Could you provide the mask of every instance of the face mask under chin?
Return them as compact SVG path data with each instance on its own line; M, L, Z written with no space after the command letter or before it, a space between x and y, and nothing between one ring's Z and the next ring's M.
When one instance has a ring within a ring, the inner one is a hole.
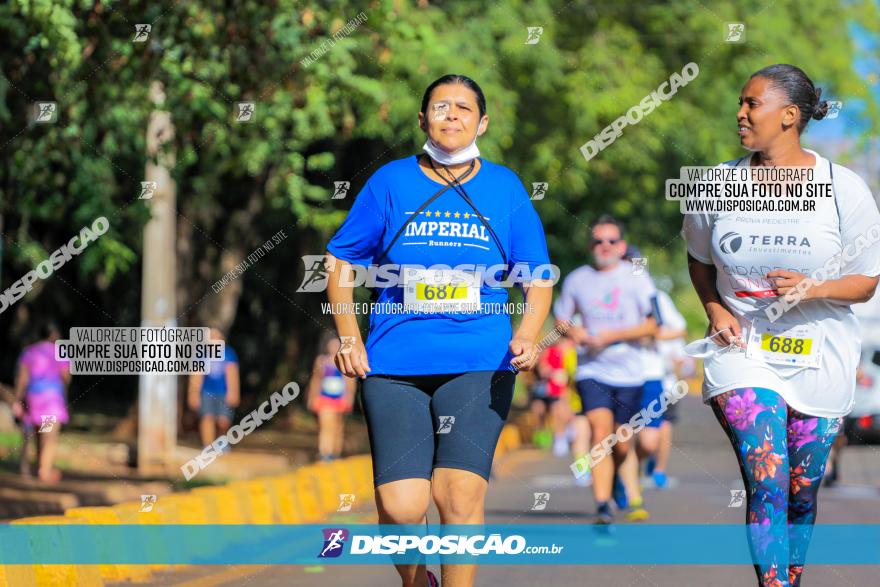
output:
M476 138L466 147L452 153L448 153L439 147L429 137L423 146L425 153L438 163L445 166L456 165L468 162L480 156L480 152L476 144Z

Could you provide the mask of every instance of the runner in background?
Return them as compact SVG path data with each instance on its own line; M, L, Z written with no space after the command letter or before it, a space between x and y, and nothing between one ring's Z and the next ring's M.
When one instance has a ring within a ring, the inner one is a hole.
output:
M664 290L657 290L657 310L660 317L660 328L654 339L653 345L661 364L660 383L662 390L670 390L679 378L680 366L684 356L685 338L687 334L687 325L684 317L680 314L670 296ZM640 447L643 452L641 456L646 461L646 474L652 477L655 487L661 489L665 488L667 481L666 470L671 450L673 429L677 416L677 402L669 403L657 428L652 428L650 423L639 436L640 440L647 431L657 436L656 441L647 442Z
M331 461L340 457L342 453L344 437L344 418L352 409L357 384L354 378L346 377L339 371L334 362L334 357L340 348L340 342L335 336L324 336L322 353L316 356L313 367L308 390L308 409L317 415L319 427L318 444L319 461Z
M543 426L547 427L547 420L552 431L553 455L560 458L569 455L569 440L567 436L567 429L572 416L569 407L569 401L567 396L570 377L565 365L565 356L568 349L574 347L569 338L561 337L541 353L537 369L539 378L536 386L543 386L543 396L536 395L535 400L543 406L544 421Z
M656 331L657 326L652 314L651 298L656 290L648 275L635 275L632 264L623 260L626 249L622 224L611 216L602 215L591 229L591 246L593 265L582 266L571 273L564 281L561 294L553 308L558 327L580 314L583 326L573 326L566 333L574 342L581 345L576 376L576 387L582 403L582 412L587 414L591 430L590 446L597 444L630 420L640 410L642 387L644 382L638 341ZM614 521L610 506L615 473L630 451L631 439L619 439L613 448L612 455L592 464L593 492L597 507L596 524L608 524Z
M37 438L36 446L39 480L48 483L57 483L62 473L53 467L61 425L69 421L66 399L66 391L71 379L68 361L55 360L55 342L61 335L60 329L52 322L48 322L40 331L41 341L25 348L19 358L15 383L15 395L16 401L13 405L13 414L21 421L23 430L23 442L21 450L20 471L23 477L30 477L29 447L36 432Z
M202 445L206 446L211 443L219 436L225 434L231 424L235 407L240 403L240 377L238 356L227 342L224 346L224 357L222 362L212 362L210 372L206 374L193 374L189 376L188 401L189 408L198 412L200 417L199 428ZM221 341L225 340L222 332L217 328L211 328L210 337L212 341ZM226 445L223 452L227 452L231 449Z
M548 396L548 388L547 381L537 373L532 373L526 382L530 399L529 408L534 424L534 431L532 435L532 444L541 449L550 449L553 444L553 432L549 424L550 418L549 409L553 402Z
M566 429L566 436L570 443L570 450L573 455L583 455L589 453L589 444L591 433L589 421L583 409L583 405L576 388L576 377L578 362L578 346L572 343L567 346L564 355L564 365L569 377L569 383L567 387L567 409L572 416ZM574 478L574 485L580 487L589 487L592 483L592 472L589 468L589 459L586 459L587 469L583 475ZM573 321L575 325L580 326L580 316L575 316ZM570 341L570 337L565 337Z
M630 521L647 521L651 516L644 506L640 478L640 458L644 447L653 452L656 448L659 436L659 427L663 419L662 415L656 418L647 420L645 426L634 436L635 450L631 450L619 467L618 473L614 479L613 496L615 503L620 510L626 510L625 518ZM642 386L640 408L643 409L659 398L662 391L662 384L661 380L663 371L662 360L656 350L653 337L645 337L639 341L640 346L642 375L645 382ZM633 244L628 244L623 259L632 264L633 275L649 276L646 267L638 262L642 259L640 251ZM652 313L660 326L655 296L651 298Z

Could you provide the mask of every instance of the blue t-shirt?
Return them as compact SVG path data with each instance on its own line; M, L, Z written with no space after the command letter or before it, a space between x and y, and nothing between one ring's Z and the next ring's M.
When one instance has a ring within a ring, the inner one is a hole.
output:
M212 362L210 372L204 376L202 390L202 394L224 396L227 392L226 375L226 369L229 364L238 364L238 358L234 350L226 343L224 346L224 357L222 362L218 361Z
M444 265L454 268L461 265L490 266L503 263L503 257L491 235L460 194L451 187L422 211L399 238L383 260L375 259L384 251L408 217L443 186L425 175L419 166L417 156L412 156L385 164L371 176L357 197L347 217L327 246L327 250L336 257L354 265L367 266L373 263L424 266ZM506 369L512 356L507 349L512 333L510 315L494 310L481 312L415 313L372 312L366 345L372 375L400 375L443 374ZM519 178L509 169L481 159L481 167L474 177L462 185L466 193L494 231L505 251L509 268L518 263L532 271L550 263L542 224ZM483 282L480 288L480 302L494 309L508 301L508 289ZM379 304L404 304L404 287L377 287ZM535 273L535 278L549 278L549 274L543 271Z

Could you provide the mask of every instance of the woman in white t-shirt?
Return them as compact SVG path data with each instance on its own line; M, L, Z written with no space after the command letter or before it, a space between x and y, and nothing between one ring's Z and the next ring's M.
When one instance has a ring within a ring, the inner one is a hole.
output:
M704 401L709 403L735 449L747 492L749 537L759 585L798 586L816 509L816 499L829 450L845 415L852 409L856 369L860 350L859 327L849 306L872 298L880 275L880 214L868 187L856 174L800 146L800 136L810 119L823 119L830 105L802 70L790 65L772 65L753 74L741 92L738 119L740 142L751 154L723 166L746 167L747 184L767 167L799 167L812 174L813 187L830 184L832 197L808 198L817 203L814 211L785 212L686 214L682 233L687 242L690 276L711 324L701 357L705 357Z

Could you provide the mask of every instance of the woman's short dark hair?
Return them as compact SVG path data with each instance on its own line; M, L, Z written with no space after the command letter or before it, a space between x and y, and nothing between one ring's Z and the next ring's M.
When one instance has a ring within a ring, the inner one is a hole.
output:
M484 116L486 112L486 100L483 92L479 85L472 79L466 76L457 74L447 74L437 79L428 86L424 93L421 106L421 113L427 116L427 108L432 93L435 88L441 85L452 84L461 84L472 90L476 95L480 118Z
M613 216L609 214L602 214L596 221L593 225L593 227L600 225L613 225L617 227L619 231L620 238L623 239L624 237L624 227L623 223Z
M798 132L802 132L811 119L821 120L827 115L829 108L829 102L821 99L821 88L817 88L803 70L795 66L787 64L776 64L764 68L752 74L751 78L760 77L768 79L774 87L782 91L790 102L798 106L800 110L800 119L797 126Z
M53 320L48 320L43 322L39 328L38 333L41 339L47 339L53 336L61 337L61 330L57 323Z

